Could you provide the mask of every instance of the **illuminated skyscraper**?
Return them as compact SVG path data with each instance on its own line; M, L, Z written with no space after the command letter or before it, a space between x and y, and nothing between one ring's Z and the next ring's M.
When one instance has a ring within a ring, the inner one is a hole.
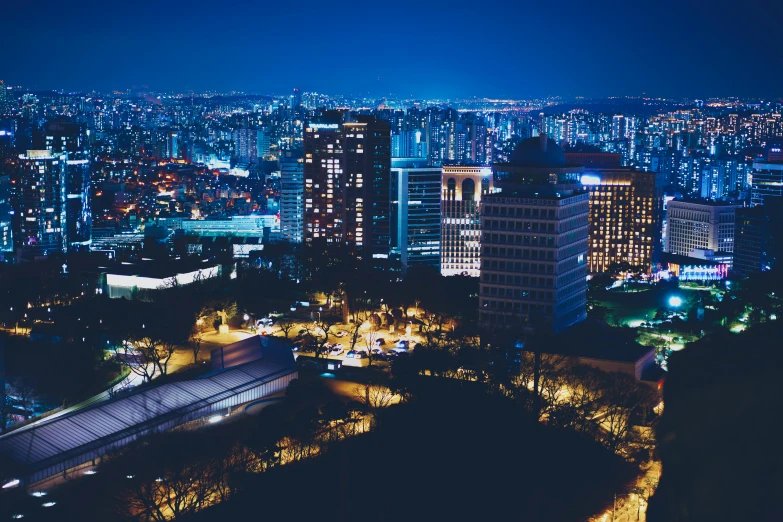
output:
M458 275L466 275L474 277L480 276L480 267L481 203L483 198L494 190L492 171L490 167L460 166L444 166L442 170L441 189L441 274L445 276Z
M88 149L89 145L87 132L82 126L66 117L62 117L51 120L44 125L45 148L55 155L66 154L66 177L62 188L65 219L63 223L63 235L64 247L69 250L74 249L87 248L91 240L91 223L90 158Z
M0 262L4 261L6 256L14 251L12 223L13 211L11 203L11 181L10 176L0 176Z
M393 158L391 172L392 179L391 224L391 250L393 255L398 256L403 270L415 264L426 264L440 269L441 209L441 169L437 167L426 167L426 158Z
M284 241L295 243L301 243L303 239L304 186L303 175L303 159L289 152L285 156L280 158L281 176L280 217L281 236Z
M783 160L768 160L766 161L758 161L753 163L751 194L751 204L754 206L763 204L766 197L778 197L783 196ZM780 149L774 149L779 153Z
M304 185L305 199L304 222L304 238L307 243L321 237L329 243L344 243L358 247L371 256L377 258L388 258L390 249L390 129L388 121L377 121L372 117L358 117L359 121L343 122L340 113L330 113L306 125L304 140Z
M19 190L19 234L16 240L17 246L38 255L47 255L67 250L64 240L66 214L64 192L66 176L67 156L63 154L56 154L49 150L30 150L24 155L20 155Z
M8 109L8 103L7 99L8 95L4 80L0 79L0 115L5 114Z
M626 168L586 170L581 180L590 195L588 258L588 270L593 273L606 271L611 264L624 262L641 267L648 273L660 249L664 176L660 173L633 171Z

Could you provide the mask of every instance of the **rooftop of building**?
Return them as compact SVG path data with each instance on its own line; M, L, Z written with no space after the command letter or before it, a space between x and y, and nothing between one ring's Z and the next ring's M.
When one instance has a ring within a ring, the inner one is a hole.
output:
M142 387L120 396L98 402L82 408L53 415L0 436L0 451L25 468L28 474L43 473L43 477L51 475L43 470L57 470L65 464L74 465L74 461L84 461L106 452L106 448L124 444L129 439L152 430L165 423L176 425L179 420L247 391L295 372L296 366L289 347L279 344L264 343L256 336L240 343L259 344L258 356L251 361L230 368L226 367L194 379Z
M488 201L492 198L519 198L549 200L560 200L586 194L588 193L579 185L530 185L509 183L501 184L498 192L487 194L483 196L484 201Z
M529 138L524 140L517 145L509 157L509 164L514 166L535 167L566 167L568 164L564 151L556 142L545 134L542 134L537 137Z
M661 252L661 262L676 264L683 266L695 265L704 266L715 266L727 264L723 262L694 257L666 252ZM715 255L725 255L725 252L715 252Z
M105 272L118 275L131 275L156 278L166 278L178 274L210 269L220 264L208 259L188 258L183 259L144 259L140 261L130 262L125 262L114 264L110 267L102 268Z
M758 165L768 165L778 167L782 167L783 169L783 160L774 160L762 159L758 159L753 162L754 168Z
M428 166L428 159L419 157L391 157L391 169L431 169L440 170L440 167Z
M725 201L718 201L706 199L686 198L676 198L668 203L669 206L673 203L683 203L699 205L707 206L712 207L735 207L740 205Z

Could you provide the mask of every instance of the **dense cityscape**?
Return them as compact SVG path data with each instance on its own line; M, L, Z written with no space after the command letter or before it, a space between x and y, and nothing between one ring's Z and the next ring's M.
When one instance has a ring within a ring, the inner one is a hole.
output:
M783 520L776 444L783 300L783 97L758 96L576 96L427 96L329 92L262 82L252 91L130 86L112 91L95 71L95 90L57 88L90 78L83 73L40 87L31 63L0 74L0 518L51 521L220 521L268 517L281 520L504 520L578 522ZM318 85L312 70L300 85Z

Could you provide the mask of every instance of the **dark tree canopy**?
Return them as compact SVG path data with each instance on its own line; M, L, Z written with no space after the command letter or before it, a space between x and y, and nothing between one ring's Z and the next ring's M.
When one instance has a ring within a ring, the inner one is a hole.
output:
M663 469L659 486L650 503L648 518L651 522L707 522L745 520L783 520L783 505L780 501L783 479L780 472L783 461L779 443L779 414L783 393L779 382L783 359L780 343L783 329L776 321L754 327L740 335L721 333L692 344L671 357L664 395L665 406L657 434Z

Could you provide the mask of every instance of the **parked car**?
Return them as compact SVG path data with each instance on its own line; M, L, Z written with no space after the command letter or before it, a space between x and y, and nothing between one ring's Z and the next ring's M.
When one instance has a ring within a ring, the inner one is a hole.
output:
M383 354L383 350L380 348L376 347L371 349L370 352L373 355L381 355Z
M341 331L336 334L336 337L340 338L344 337L348 335L348 332L344 331Z
M332 350L331 346L328 346L328 345L321 348L320 347L319 353L322 355L326 355L330 354L331 350Z
M334 343L333 345L332 343L332 348L344 348L344 345L341 343Z
M363 351L355 351L355 353L354 358L359 359L364 359L369 358L367 352Z
M375 345L378 346L382 346L386 344L385 339L381 338L379 338L375 340Z
M400 340L396 343L396 347L399 348L403 348L407 350L409 346L409 341L405 340Z
M350 350L346 353L345 357L348 358L355 358L356 353L357 354L356 350Z
M396 347L387 351L387 355L390 352L394 352L395 356L403 353L407 354L408 350L405 348L400 347Z
M298 335L305 335L307 332L307 330L305 329L301 329L298 331Z
M335 356L342 354L344 350L342 346L343 345L336 344L338 345L334 345L330 351L330 355Z

